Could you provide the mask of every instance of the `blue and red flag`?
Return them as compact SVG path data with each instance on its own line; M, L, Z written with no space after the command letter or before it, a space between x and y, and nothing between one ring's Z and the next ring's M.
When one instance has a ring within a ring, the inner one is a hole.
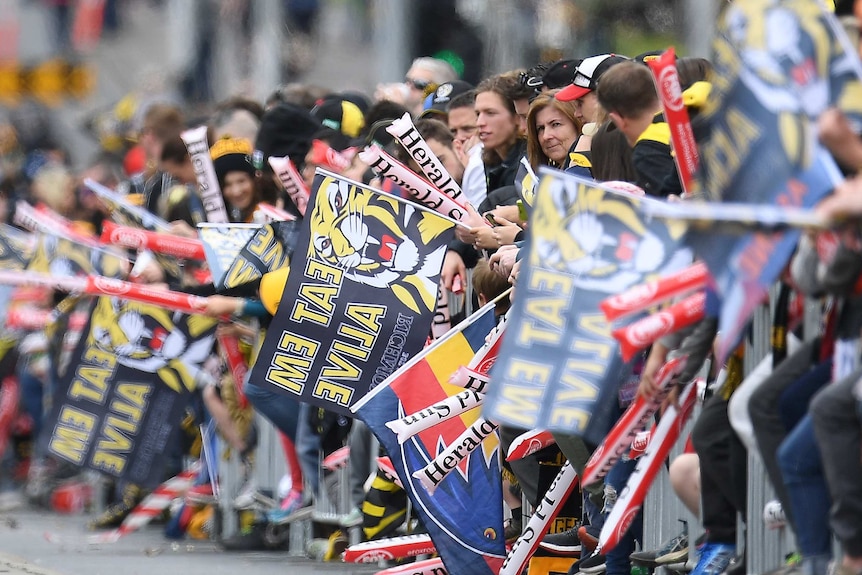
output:
M387 452L423 524L427 529L449 572L470 575L497 575L505 557L505 543L503 535L502 492L499 457L499 441L493 433L438 484L432 496L412 473L427 465L479 418L479 409L474 409L422 431L399 444L396 434L386 426L387 422L418 411L465 390L447 382L452 373L469 362L484 344L485 338L495 325L493 302L481 308L398 370L354 405L352 409L373 431Z
M712 90L708 102L696 124L708 136L700 143L700 180L709 200L808 209L830 192L840 175L831 157L817 142L816 119L828 108L835 105L851 113L859 86L852 64L855 55L844 49L829 18L816 0L793 0L777 3L766 0L735 1L723 8L714 45ZM750 233L742 236L692 229L686 240L706 263L715 280L719 296L723 299L719 323L719 360L723 360L739 341L755 307L761 303L791 256L800 234L798 230Z

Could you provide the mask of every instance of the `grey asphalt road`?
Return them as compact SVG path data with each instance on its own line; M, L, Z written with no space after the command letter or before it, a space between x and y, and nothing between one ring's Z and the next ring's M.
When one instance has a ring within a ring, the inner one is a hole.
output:
M231 553L221 551L214 543L206 541L184 541L176 543L164 539L161 526L150 526L128 535L115 543L96 546L84 544L86 516L65 515L33 510L0 513L0 575L135 575L139 574L178 575L208 575L250 573L257 575L309 575L314 574L369 575L381 570L379 566L318 562L302 557L291 556L288 552L265 552ZM65 541L62 545L48 542L45 537L46 532L62 535Z

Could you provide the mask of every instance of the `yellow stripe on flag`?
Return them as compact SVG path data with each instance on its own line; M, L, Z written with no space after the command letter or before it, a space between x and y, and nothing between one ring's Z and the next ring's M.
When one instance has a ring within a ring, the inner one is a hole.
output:
M473 357L475 353L467 340L462 334L458 334L443 344L426 357L426 361L443 389L448 396L453 396L464 389L448 383L449 378L459 367L467 365ZM486 460L498 445L499 441L496 436L492 434L481 443ZM459 417L467 428L480 417L480 409L471 409Z

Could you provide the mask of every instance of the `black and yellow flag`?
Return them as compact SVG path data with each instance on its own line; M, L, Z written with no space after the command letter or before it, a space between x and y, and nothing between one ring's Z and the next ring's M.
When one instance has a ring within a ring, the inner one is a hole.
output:
M151 305L101 297L96 300L88 323L74 353L69 368L60 381L54 407L45 427L47 447L51 454L66 461L144 486L151 486L161 482L168 445L180 425L182 415L193 390L201 378L201 366L212 350L216 321L202 316L188 316Z
M428 209L326 171L318 170L283 294L251 377L282 392L348 416L350 406L422 349L429 331L437 299L439 278L453 222Z
M116 278L125 276L127 260L120 255L104 250L93 248L79 243L71 239L45 234L36 234L37 240L32 258L28 262L27 269L60 277L83 276L93 274Z

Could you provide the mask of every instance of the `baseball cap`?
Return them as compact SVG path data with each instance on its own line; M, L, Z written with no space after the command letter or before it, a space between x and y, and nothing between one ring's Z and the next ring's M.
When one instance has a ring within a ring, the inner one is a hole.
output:
M457 96L474 88L470 83L459 80L451 81L438 85L437 89L425 98L423 106L423 110L419 117L421 118L430 117L436 114L445 115L447 112L447 107L450 101Z
M357 137L365 124L364 115L355 103L338 96L323 99L310 111L324 126L340 132L351 138Z
M579 59L561 60L555 62L549 67L542 77L543 86L549 89L559 89L569 85L573 82L576 70L583 60Z
M613 54L603 54L584 59L576 69L573 82L556 94L556 98L561 101L572 101L580 99L588 93L596 89L597 83L602 74L603 74L614 65L629 60L625 57Z

